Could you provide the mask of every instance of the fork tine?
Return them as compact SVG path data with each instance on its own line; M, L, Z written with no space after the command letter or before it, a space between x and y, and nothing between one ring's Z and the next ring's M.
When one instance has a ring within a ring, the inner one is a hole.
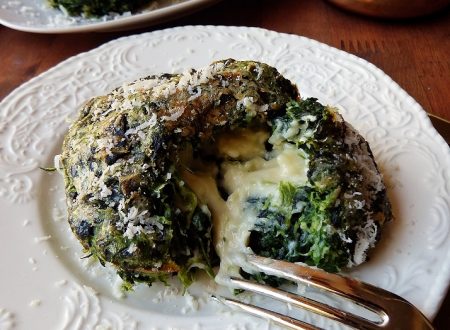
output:
M231 282L236 286L242 289L258 293L296 306L320 315L334 320L349 326L360 329L380 329L379 326L382 322L373 322L351 313L340 310L330 306L311 299L293 294L282 290L257 283L241 279L231 278Z
M400 329L398 328L413 329L434 329L429 320L416 308L410 303L401 297L393 293L377 287L351 278L329 273L319 269L283 261L252 255L247 256L248 262L255 266L258 270L267 274L276 276L296 282L300 282L341 296L373 312L379 316L382 321L371 323L379 328ZM362 328L359 324L357 328Z
M351 300L356 304L361 305L377 314L387 323L388 317L385 310L381 307L386 299L404 300L402 298L390 292L363 282L336 274L328 273L319 269L283 261L252 255L248 255L248 261L255 266L262 272L294 281L303 283L341 296Z
M244 303L233 299L227 298L222 298L218 301L224 302L231 306L238 307L251 314L260 317L268 319L280 324L296 330L321 330L321 329L312 325L272 311L262 308Z

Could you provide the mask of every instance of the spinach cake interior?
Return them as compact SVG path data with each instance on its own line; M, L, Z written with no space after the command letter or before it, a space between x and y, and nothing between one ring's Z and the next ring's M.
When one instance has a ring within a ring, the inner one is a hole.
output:
M379 239L381 226L392 217L385 187L367 143L333 108L321 105L313 98L302 100L295 86L267 64L250 61L235 61L230 59L216 62L198 71L192 69L180 74L166 74L143 78L118 88L106 95L93 98L84 105L65 138L58 165L64 174L70 226L88 253L96 257L100 262L113 264L122 278L129 283L140 281L150 283L176 273L185 286L190 284L197 269L203 269L220 283L227 284L229 277L255 273L246 262L246 255L254 253L264 256L312 265L331 271L360 264L365 261L367 252ZM212 268L220 262L219 272L215 275Z

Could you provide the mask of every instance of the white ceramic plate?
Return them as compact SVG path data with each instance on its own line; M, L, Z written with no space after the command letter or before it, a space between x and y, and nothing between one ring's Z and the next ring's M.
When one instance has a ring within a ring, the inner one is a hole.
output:
M206 6L211 5L220 0L159 0L152 3L148 6L132 14L128 12L120 15L117 14L94 18L68 17L58 10L52 8L47 5L46 0L2 0L0 3L0 23L13 29L29 32L42 33L69 33L99 31L116 31L142 27L156 24L189 14Z
M79 105L92 96L104 93L126 81L151 74L165 72L180 72L187 68L204 66L214 60L227 58L259 60L273 65L299 86L303 96L315 96L322 102L338 106L345 118L367 138L387 182L397 220L385 228L382 241L369 262L353 271L352 275L401 295L417 306L430 318L436 313L445 294L450 276L450 149L432 127L425 113L418 104L384 73L364 60L306 38L253 28L211 27L182 27L118 39L91 51L71 58L18 88L0 103L0 261L0 329L18 328L23 329L98 329L109 326L114 329L250 329L273 328L265 322L239 313L227 314L219 304L211 302L204 290L214 290L214 285L210 281L206 288L199 283L190 289L195 297L174 295L171 289L158 286L151 289L141 286L125 299L115 297L116 276L88 259L81 259L81 247L71 234L66 222L62 179L58 173L45 173L37 166L51 166L54 155L60 152L61 141L68 127L67 118L74 116ZM306 313L305 319L328 329L331 325Z

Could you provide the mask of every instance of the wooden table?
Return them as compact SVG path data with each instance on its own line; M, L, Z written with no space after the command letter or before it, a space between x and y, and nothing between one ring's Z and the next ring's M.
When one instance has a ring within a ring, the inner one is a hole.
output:
M1 56L0 75L0 100L19 85L73 55L86 51L117 37L174 26L207 24L222 25L255 26L277 31L305 36L357 55L375 64L390 76L429 112L450 120L450 10L446 10L429 17L404 21L388 21L366 18L342 11L322 1L314 0L285 0L281 1L259 0L227 0L193 15L160 25L138 30L116 33L99 33L64 35L42 35L19 32L0 26L0 52ZM450 295L447 295L443 305L434 322L437 329L450 329Z

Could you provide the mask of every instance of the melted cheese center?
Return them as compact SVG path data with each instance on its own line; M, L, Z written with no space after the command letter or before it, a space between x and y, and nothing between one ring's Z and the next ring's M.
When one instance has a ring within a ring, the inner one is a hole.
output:
M217 151L219 155L229 160L222 162L219 170L223 178L221 185L229 195L226 201L221 197L215 175L217 169L209 169L205 171L182 171L182 178L197 196L201 203L206 204L211 211L214 231L213 236L216 251L220 258L220 268L215 280L220 284L229 285L231 276L240 277L239 272L240 268L249 273L253 273L254 269L246 262L246 255L253 253L251 248L247 246L250 234L256 222L258 210L251 208L247 202L249 198L261 198L270 197L276 199L280 198L278 189L280 182L288 181L295 185L304 185L307 181L307 164L300 151L290 144L280 144L272 152L266 152L264 143L269 139L269 133L262 130L252 131L248 129L239 129L222 135L217 138Z

